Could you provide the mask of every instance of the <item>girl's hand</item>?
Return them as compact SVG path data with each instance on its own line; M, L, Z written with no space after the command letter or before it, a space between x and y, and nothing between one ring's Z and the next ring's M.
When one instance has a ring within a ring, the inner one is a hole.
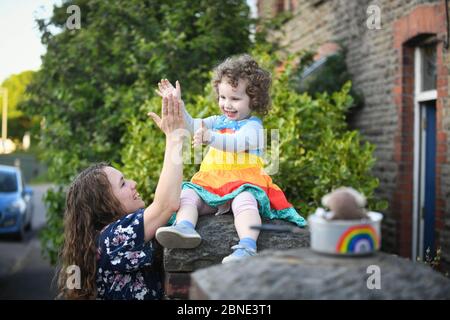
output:
M172 87L174 86L166 79L160 79L162 80L158 83L158 87L159 89L160 90L156 89L155 90L156 93L163 98L165 97L169 97L169 95L173 95L179 102L181 106L183 113L185 107L184 102L181 98L181 87L178 80L176 82L176 87Z
M184 117L180 103L177 98L170 94L169 96L163 98L162 105L162 116L161 118L156 114L150 111L147 115L151 117L160 129L168 136L174 133L179 129L185 129Z
M171 94L177 98L177 99L181 100L181 88L179 83L177 79L176 84L176 88L166 79L162 79L158 84L159 89L155 89L155 92L162 97L162 98L167 97Z
M206 145L210 143L211 139L211 131L207 128L205 126L203 121L202 120L201 126L195 133L193 139L193 146L196 147L201 145L204 144Z

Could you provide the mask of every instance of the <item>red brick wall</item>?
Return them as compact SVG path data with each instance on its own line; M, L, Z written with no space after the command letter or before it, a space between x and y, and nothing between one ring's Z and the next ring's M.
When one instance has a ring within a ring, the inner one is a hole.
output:
M411 252L413 172L413 77L414 70L413 59L414 38L427 33L436 35L439 41L437 47L437 108L436 237L437 245L442 245L442 261L450 272L450 150L450 117L449 80L450 51L443 46L443 41L446 37L445 1L437 0L363 0L353 1L331 0L322 1L314 0L296 0L293 18L275 36L281 37L283 43L290 51L309 50L316 51L328 43L337 43L347 49L347 65L353 80L353 86L364 95L364 107L352 115L352 127L359 129L364 138L376 145L374 154L377 160L372 173L379 178L380 184L375 193L378 197L389 201L389 207L384 213L382 228L382 249L408 256ZM367 15L366 10L369 5L378 5L381 10L381 29L368 29L366 25ZM258 0L259 14L266 17L274 14L272 10L275 0Z
M397 218L397 249L399 254L406 257L411 257L411 244L413 189L414 133L414 39L421 35L432 34L441 39L446 35L445 9L443 2L438 4L419 6L393 23L394 47L399 57L400 64L393 89L393 94L398 116L398 125L395 140L394 159L398 165L397 187L391 202L393 215ZM437 114L437 145L436 200L436 228L437 234L443 229L444 205L444 200L441 190L440 174L442 165L446 163L446 134L443 130L442 121L443 98L447 96L448 90L447 81L448 71L443 58L443 46L442 41L437 44L437 75L438 97L436 106ZM439 243L439 237L435 238Z
M444 182L449 179L445 174L445 166L448 166L449 156L445 156L449 153L447 148L449 137L445 129L444 120L446 113L445 108L449 106L445 104L449 102L448 95L449 91L448 78L449 72L448 65L443 54L444 50L442 41L437 45L437 59L438 63L437 68L437 90L438 96L436 104L437 141L437 148L436 181L436 192L437 196L436 203L436 216L437 246L442 246L446 253L446 255L450 255L448 245L448 243L441 243L441 240L446 241L442 234L445 227L445 221L448 220L448 215L446 218L446 200L448 200L445 193ZM450 265L450 261L444 256L444 262L448 262Z
M166 296L170 299L189 299L189 290L191 282L190 277L190 272L165 272L164 287L165 292Z

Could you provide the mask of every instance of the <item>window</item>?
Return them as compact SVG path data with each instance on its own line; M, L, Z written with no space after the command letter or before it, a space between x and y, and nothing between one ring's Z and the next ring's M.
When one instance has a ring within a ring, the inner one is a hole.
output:
M421 85L420 92L436 89L436 45L428 45L420 48L421 52L420 57L421 55L421 82L420 80Z
M275 13L277 14L285 12L291 12L295 11L296 7L296 0L277 0L275 3Z
M324 3L326 0L314 0L313 3L314 6L316 7Z
M0 172L0 192L17 192L18 187L17 182L16 174L12 172Z
M277 0L276 3L276 7L275 9L277 14L280 13L284 12L284 0Z

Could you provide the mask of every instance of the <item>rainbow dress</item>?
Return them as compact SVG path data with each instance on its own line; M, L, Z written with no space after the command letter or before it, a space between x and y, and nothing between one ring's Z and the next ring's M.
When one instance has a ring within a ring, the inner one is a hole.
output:
M236 121L228 119L224 114L203 119L205 126L212 130L212 138L209 150L201 163L200 170L192 178L190 182L183 182L182 189L194 189L203 201L210 206L219 208L225 206L240 193L244 191L250 192L258 202L259 211L261 216L270 219L282 219L287 220L301 227L307 224L306 220L301 216L297 212L287 200L283 192L277 185L273 183L271 178L263 169L263 161L262 157L264 137L261 119L253 116L247 119ZM233 141L233 137L237 137L241 130L247 130L245 138L246 147L239 147L243 144L238 141ZM189 131L194 132L192 118L187 119ZM250 143L253 147L248 148L248 140L258 141L254 144ZM253 130L253 135L247 134Z

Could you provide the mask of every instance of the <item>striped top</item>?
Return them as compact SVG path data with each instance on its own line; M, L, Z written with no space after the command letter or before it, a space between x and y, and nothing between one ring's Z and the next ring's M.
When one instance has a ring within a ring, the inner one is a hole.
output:
M228 119L225 115L217 115L202 119L194 119L185 111L186 128L193 134L201 125L201 120L207 128L211 130L211 136L210 147L200 166L200 170L192 177L191 182L183 182L183 188L194 189L207 204L214 207L219 207L226 204L241 192L247 191L253 194L258 202L260 213L263 217L272 219L279 218L288 220L300 226L306 225L306 221L301 217L287 200L283 192L277 185L273 183L271 177L263 170L264 162L262 157L264 152L264 133L262 121L254 116L238 121Z

